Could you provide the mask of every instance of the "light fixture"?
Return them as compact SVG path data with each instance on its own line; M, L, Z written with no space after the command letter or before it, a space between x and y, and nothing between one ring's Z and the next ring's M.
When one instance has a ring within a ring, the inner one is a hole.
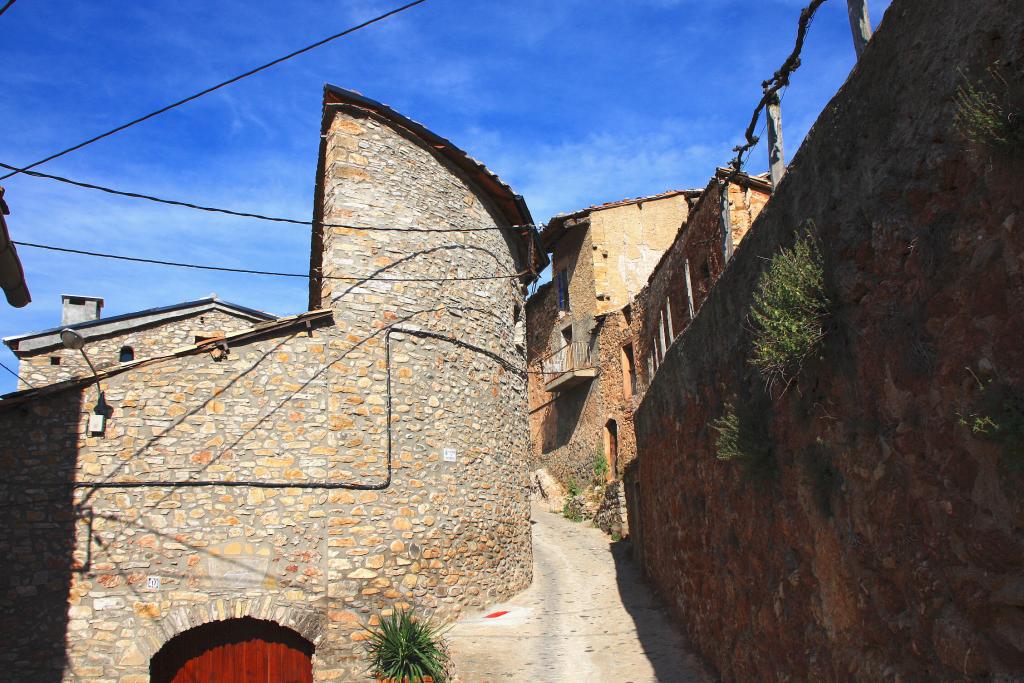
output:
M102 389L99 384L99 378L91 361L84 350L85 339L82 334L70 328L64 328L60 333L62 344L67 350L76 350L80 352L88 365L97 383L98 398L92 414L89 415L88 432L92 435L103 435L108 409Z
M79 332L69 328L65 328L60 332L60 336L63 346L70 350L80 350L84 349L85 339Z

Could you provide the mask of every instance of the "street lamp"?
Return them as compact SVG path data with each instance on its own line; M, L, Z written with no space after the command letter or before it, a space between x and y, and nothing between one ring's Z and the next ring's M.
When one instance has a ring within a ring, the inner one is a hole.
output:
M90 434L103 434L107 412L104 394L99 384L99 379L95 369L84 349L85 339L82 334L70 328L66 328L60 331L61 344L68 350L76 350L80 352L88 365L97 382L98 400L89 419L88 430Z

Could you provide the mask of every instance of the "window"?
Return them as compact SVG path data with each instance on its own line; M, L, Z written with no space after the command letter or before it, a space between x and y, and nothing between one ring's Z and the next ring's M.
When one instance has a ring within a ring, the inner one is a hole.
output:
M623 377L623 395L626 400L632 399L636 392L636 372L634 352L632 343L627 343L622 349L621 358Z
M123 363L130 362L134 360L134 349L130 346L124 346L120 349L119 356L119 362Z
M557 272L556 279L556 283L558 295L558 305L560 311L569 311L570 306L569 301L569 279L567 269L561 269Z
M670 297L666 297L665 309L667 324L669 345L675 340L674 324L673 326L671 303Z
M59 366L61 363L61 358L58 356L51 356L50 359L50 365L53 366Z

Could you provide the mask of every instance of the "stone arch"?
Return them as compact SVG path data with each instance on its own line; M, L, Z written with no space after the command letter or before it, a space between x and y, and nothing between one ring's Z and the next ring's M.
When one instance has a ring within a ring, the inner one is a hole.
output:
M242 617L213 621L187 630L168 640L161 649L154 654L149 663L150 677L156 683L162 683L211 676L239 681L243 677L256 683L279 679L282 675L290 681L312 681L314 644L296 631L269 620Z
M297 604L279 604L272 595L261 598L212 599L206 602L175 606L160 617L149 621L148 625L142 628L135 644L141 656L148 660L160 650L168 641L190 629L209 623L244 617L273 622L277 625L293 630L317 648L325 633L326 615L310 606Z

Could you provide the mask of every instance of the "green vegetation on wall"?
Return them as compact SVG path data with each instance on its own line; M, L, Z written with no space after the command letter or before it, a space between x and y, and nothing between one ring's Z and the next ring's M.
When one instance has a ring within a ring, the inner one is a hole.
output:
M1024 152L1024 112L1020 105L1014 106L1009 83L994 65L989 72L1002 94L996 94L981 84L970 79L961 71L962 83L955 93L956 106L956 126L966 138L978 144L1008 152Z
M609 465L602 446L600 444L595 448L593 460L593 467L594 479L596 483L600 484L604 483L609 470Z
M715 442L717 459L725 461L735 461L740 463L748 476L757 479L766 479L775 473L775 461L764 429L758 429L758 424L749 410L736 410L732 404L726 404L724 414L714 421L711 426L718 434Z
M980 379L972 372L980 390L980 396L975 410L959 415L959 423L968 428L975 437L1001 444L1005 461L1010 470L1024 474L1024 390L996 381L992 378Z
M825 336L825 324L831 306L824 286L824 271L820 249L813 222L808 221L792 249L783 249L772 258L768 268L759 279L749 317L754 330L752 364L759 370L770 390L781 383L784 391L799 373L806 359L818 350Z

